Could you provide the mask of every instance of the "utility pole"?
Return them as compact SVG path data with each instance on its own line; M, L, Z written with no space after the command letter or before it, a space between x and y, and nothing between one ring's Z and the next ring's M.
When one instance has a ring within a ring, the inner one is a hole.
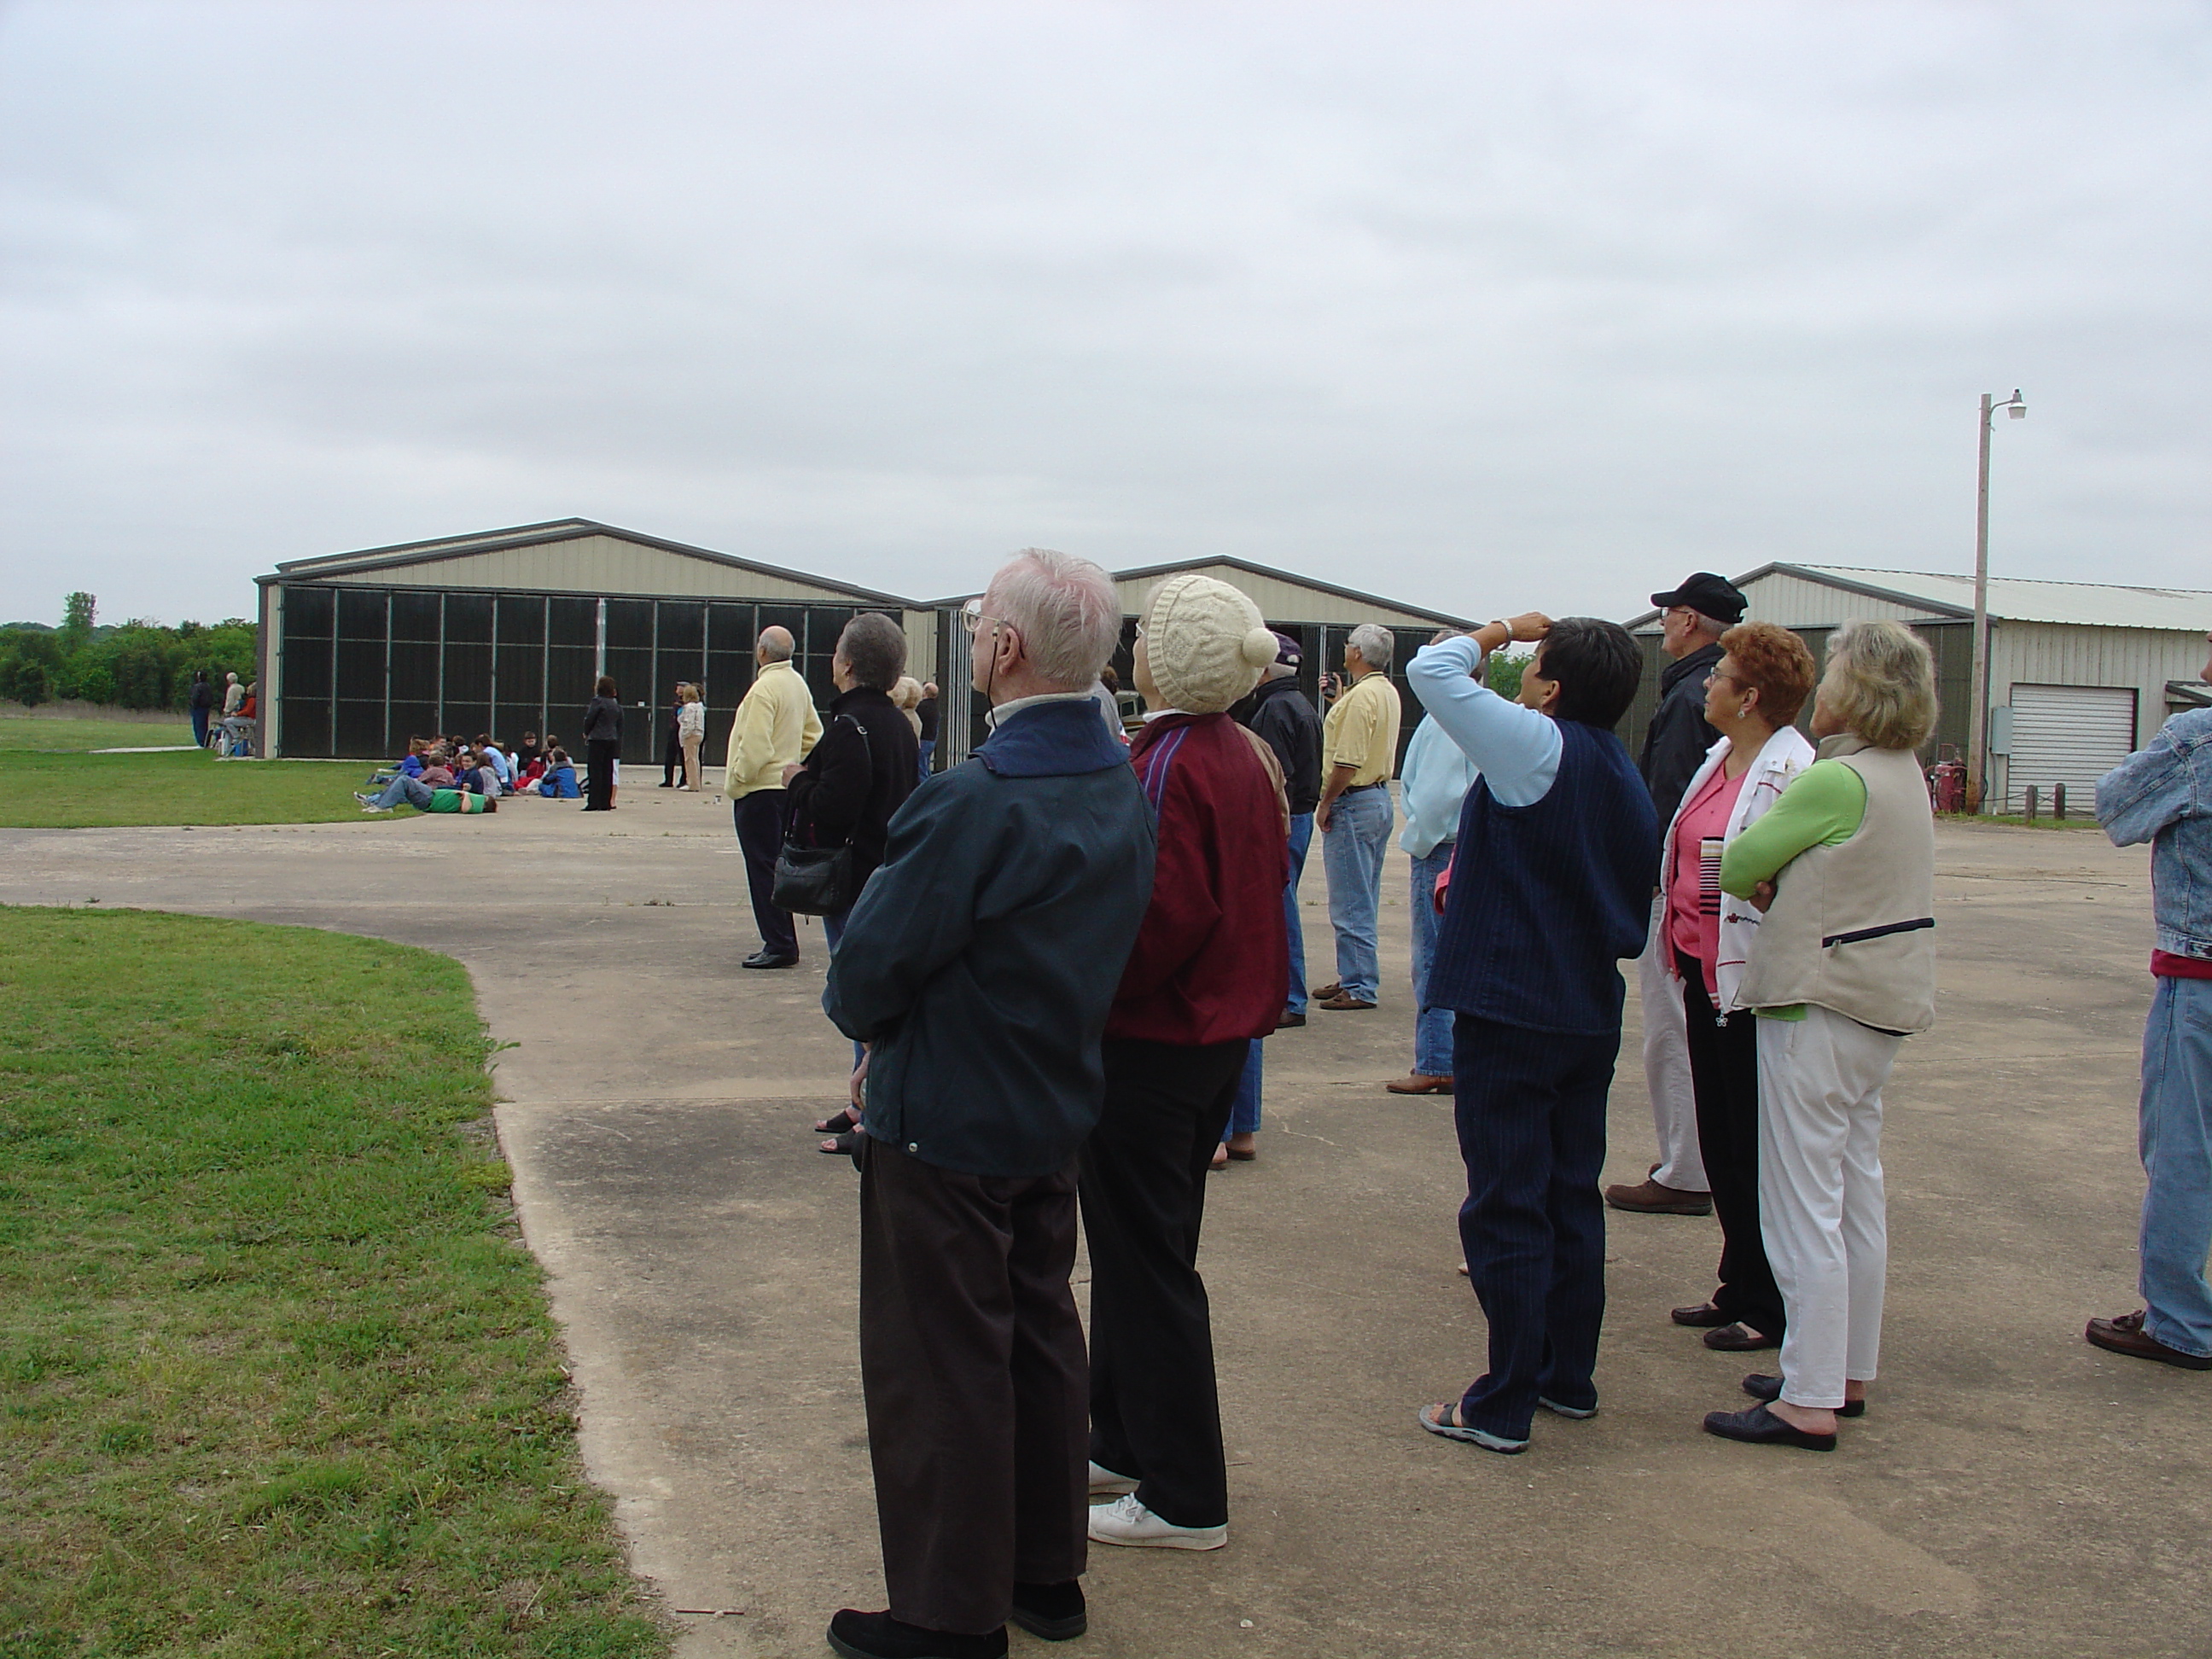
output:
M2014 419L2024 418L2027 409L2017 387L2009 399L1999 404L1990 393L1981 394L1979 416L1978 489L1969 728L1966 809L1970 814L1981 812L1986 775L1986 744L1990 698L1989 656L1989 619L1987 609L1989 486L1993 415L1996 409L2006 409Z

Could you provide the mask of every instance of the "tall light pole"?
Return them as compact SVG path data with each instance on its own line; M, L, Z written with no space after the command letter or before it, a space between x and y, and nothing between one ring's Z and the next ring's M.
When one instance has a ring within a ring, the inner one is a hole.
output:
M1988 567L1989 481L1993 418L1996 409L2007 410L2013 419L2025 418L2027 408L2018 387L2009 399L1998 403L1991 393L1980 398L1977 519L1966 797L1967 811L1976 813L1982 810L1985 776L1985 753L1990 695L1988 653L1989 628L1986 598Z

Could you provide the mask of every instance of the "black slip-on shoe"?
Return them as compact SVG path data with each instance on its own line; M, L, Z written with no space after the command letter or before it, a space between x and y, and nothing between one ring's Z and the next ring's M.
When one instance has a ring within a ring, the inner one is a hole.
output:
M966 1634L931 1631L896 1620L887 1611L869 1613L847 1608L835 1614L826 1632L830 1646L844 1659L1004 1659L1009 1647L1004 1626L985 1634Z
M1059 1641L1079 1638L1087 1631L1087 1610L1079 1581L1072 1580L1052 1583L1016 1582L1012 1591L1012 1621L1032 1635L1046 1640Z
M1802 1431L1771 1413L1764 1401L1742 1413L1710 1412L1703 1420L1704 1431L1720 1437L1758 1444L1771 1444L1826 1452L1835 1450L1838 1438L1834 1433L1815 1434Z
M790 968L798 965L799 958L795 955L783 955L763 950L742 960L740 967L750 969L772 969Z
M1784 1380L1776 1375L1750 1374L1742 1378L1741 1386L1744 1393L1764 1403L1771 1402L1779 1399ZM1838 1418L1857 1419L1865 1415L1866 1401L1862 1400L1847 1401L1835 1409Z
M1783 1340L1781 1335L1760 1334L1739 1322L1732 1323L1706 1331L1701 1340L1708 1349L1723 1352L1753 1352L1780 1348Z

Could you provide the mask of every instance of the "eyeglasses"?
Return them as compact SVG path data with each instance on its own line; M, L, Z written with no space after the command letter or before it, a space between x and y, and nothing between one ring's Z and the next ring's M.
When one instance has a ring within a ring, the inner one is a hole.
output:
M978 633L981 623L988 621L998 625L1005 625L1002 619L987 616L978 608L963 610L962 613L962 625L969 635L973 636Z

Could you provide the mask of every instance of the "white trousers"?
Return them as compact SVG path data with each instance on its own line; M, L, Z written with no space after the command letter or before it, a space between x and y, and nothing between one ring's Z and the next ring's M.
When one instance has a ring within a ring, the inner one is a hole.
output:
M1650 1179L1670 1188L1702 1194L1710 1189L1699 1146L1691 1066L1686 1045L1685 1007L1680 982L1668 974L1670 948L1665 938L1666 902L1663 893L1655 897L1645 951L1638 959L1639 994L1643 1025L1643 1058L1656 1134L1658 1166Z
M1845 1403L1845 1381L1870 1381L1876 1375L1887 1263L1886 1205L1880 1151L1883 1087L1902 1041L1821 1007L1808 1006L1803 1021L1759 1019L1759 1206L1766 1252L1787 1310L1788 1326L1780 1355L1784 1401L1810 1408L1834 1408Z

